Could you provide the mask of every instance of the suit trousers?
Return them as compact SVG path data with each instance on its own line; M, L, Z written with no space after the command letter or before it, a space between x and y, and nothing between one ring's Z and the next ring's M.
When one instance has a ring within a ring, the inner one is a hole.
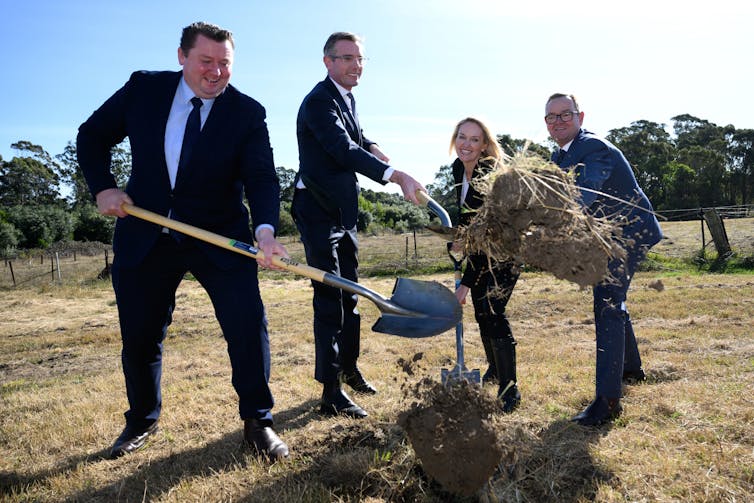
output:
M337 380L340 372L352 372L356 367L360 349L360 316L357 306L358 296L312 280L314 321L313 325L315 341L315 379L322 383L331 383ZM292 208L293 216L301 236L308 265L351 281L358 282L358 244L356 228L345 229L319 205L308 189L296 190Z
M469 290L474 308L475 319L479 325L481 337L493 339L508 339L514 341L509 321L506 315L506 307L519 276L519 272L514 272L512 263L497 263L493 270L486 269L478 278L476 282Z
M607 266L614 280L601 282L593 288L595 325L596 333L596 394L610 399L621 398L623 369L638 370L641 366L641 358L629 314L626 305L627 292L636 269L646 255L646 248L628 248L625 261L611 260Z
M232 371L232 383L239 398L239 412L242 419L257 419L272 422L273 397L268 385L270 370L270 352L267 324L258 284L257 265L253 259L224 270L211 263L192 238L183 238L177 241L167 234L162 234L143 262L134 267L121 267L116 254L112 268L112 279L118 308L122 341L122 361L129 407L125 415L127 423L138 426L152 422L160 416L162 404L161 384L163 345L175 306L175 293L186 272L191 272L208 293L227 345Z

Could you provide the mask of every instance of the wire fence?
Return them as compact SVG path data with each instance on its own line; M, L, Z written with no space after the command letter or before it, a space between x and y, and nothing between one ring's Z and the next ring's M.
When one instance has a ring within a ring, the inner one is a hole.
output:
M112 247L98 243L59 244L48 250L3 255L4 268L0 271L0 289L65 283L88 282L109 278L109 269L113 258ZM427 231L399 234L359 235L359 270L362 277L382 275L419 274L452 270L452 263L447 254L446 239ZM667 238L652 250L658 254L673 257L690 257L710 244L710 232L703 216L706 210L694 209L693 219L669 219L661 224ZM754 254L754 212L751 206L746 206L747 218L742 218L740 207L723 207L717 209L726 229L727 236L734 251L746 254ZM288 236L279 238L295 261L305 263L304 249L298 237ZM263 270L260 275L264 278L278 278L291 274L286 272ZM736 209L731 218L730 209Z
M668 221L698 220L702 218L705 211L714 209L722 218L726 219L754 217L754 205L734 205L730 206L721 206L705 208L706 207L655 211L663 220Z

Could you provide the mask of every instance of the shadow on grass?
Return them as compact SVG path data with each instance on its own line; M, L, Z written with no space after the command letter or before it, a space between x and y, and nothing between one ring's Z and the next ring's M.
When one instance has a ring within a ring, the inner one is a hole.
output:
M565 502L592 501L596 495L599 485L614 479L611 471L594 460L590 451L593 445L612 428L614 424L607 424L597 428L581 427L567 420L558 420L538 434L527 433L521 428L515 428L503 436L508 449L484 494L488 501L552 501Z
M184 480L190 480L198 476L211 476L253 463L267 463L256 458L243 440L243 426L239 420L240 429L200 448L173 453L165 458L140 462L134 472L122 479L101 487L84 489L75 494L64 497L65 501L117 501L150 500L169 493ZM110 446L93 453L69 457L51 469L28 473L0 471L0 496L18 497L31 495L51 484L52 479L76 472L83 464L110 463L114 469L132 456L139 456L148 449L156 448L148 443L143 451L114 460L109 459ZM296 407L276 414L276 424L284 426L288 429L299 428L321 417L314 411L319 400L310 400Z
M243 502L303 502L360 501L371 497L384 501L548 501L571 502L593 500L600 484L613 479L612 473L593 459L590 453L591 446L612 427L584 428L565 420L557 421L536 434L517 426L499 433L506 452L491 480L473 498L463 498L447 492L424 473L401 428L393 423L370 420L358 421L346 419L333 425L324 438L300 446L291 445L291 460L272 466L254 456L243 443L240 429L204 446L171 454L164 458L150 459L142 457L134 467L117 466L129 459L107 460L108 448L90 455L69 457L56 468L27 475L0 473L0 495L34 500L35 486L42 491L55 478L80 470L83 463L108 463L113 471L123 469L133 470L127 476L98 487L88 487L60 498L69 501L139 501L162 500L182 486L202 478L215 479L231 472L227 493L218 489L218 483L209 481L206 485L208 493L194 494L194 500L216 501L232 499ZM317 400L310 400L276 415L276 425L289 431L301 428L322 418L316 411ZM201 491L202 483L198 481L196 490Z

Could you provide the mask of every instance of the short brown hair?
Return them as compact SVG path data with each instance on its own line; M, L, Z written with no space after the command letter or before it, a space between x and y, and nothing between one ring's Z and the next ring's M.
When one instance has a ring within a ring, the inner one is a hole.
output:
M229 41L232 47L235 48L232 34L230 31L223 29L216 25L204 22L195 22L184 28L182 34L180 42L180 47L184 55L187 56L190 49L194 47L198 35L202 35L217 42L222 42Z
M323 51L324 56L334 56L334 46L338 41L343 40L347 40L356 43L362 43L362 40L359 36L349 32L335 32L329 36L324 46Z
M581 112L576 97L572 94L559 93L555 93L550 96L546 102L546 106L550 102L555 99L562 98L567 98L571 99L574 105L576 112Z

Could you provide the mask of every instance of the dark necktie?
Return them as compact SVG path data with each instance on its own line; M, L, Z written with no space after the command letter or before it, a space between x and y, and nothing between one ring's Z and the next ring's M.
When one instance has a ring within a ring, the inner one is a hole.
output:
M557 153L556 153L554 157L554 161L559 167L564 158L567 152L567 151L563 149L559 149Z
M180 157L178 168L179 170L188 163L193 147L199 138L201 127L200 108L202 107L203 103L200 98L195 97L190 100L193 106L193 108L188 117L186 124Z
M347 95L350 101L351 107L351 114L354 121L356 129L358 133L359 141L360 145L362 140L361 129L359 123L358 116L356 112L355 99L352 93L348 92Z
M349 97L351 106L351 113L355 121L358 122L357 113L356 115L355 99L353 95L350 92L346 94Z

